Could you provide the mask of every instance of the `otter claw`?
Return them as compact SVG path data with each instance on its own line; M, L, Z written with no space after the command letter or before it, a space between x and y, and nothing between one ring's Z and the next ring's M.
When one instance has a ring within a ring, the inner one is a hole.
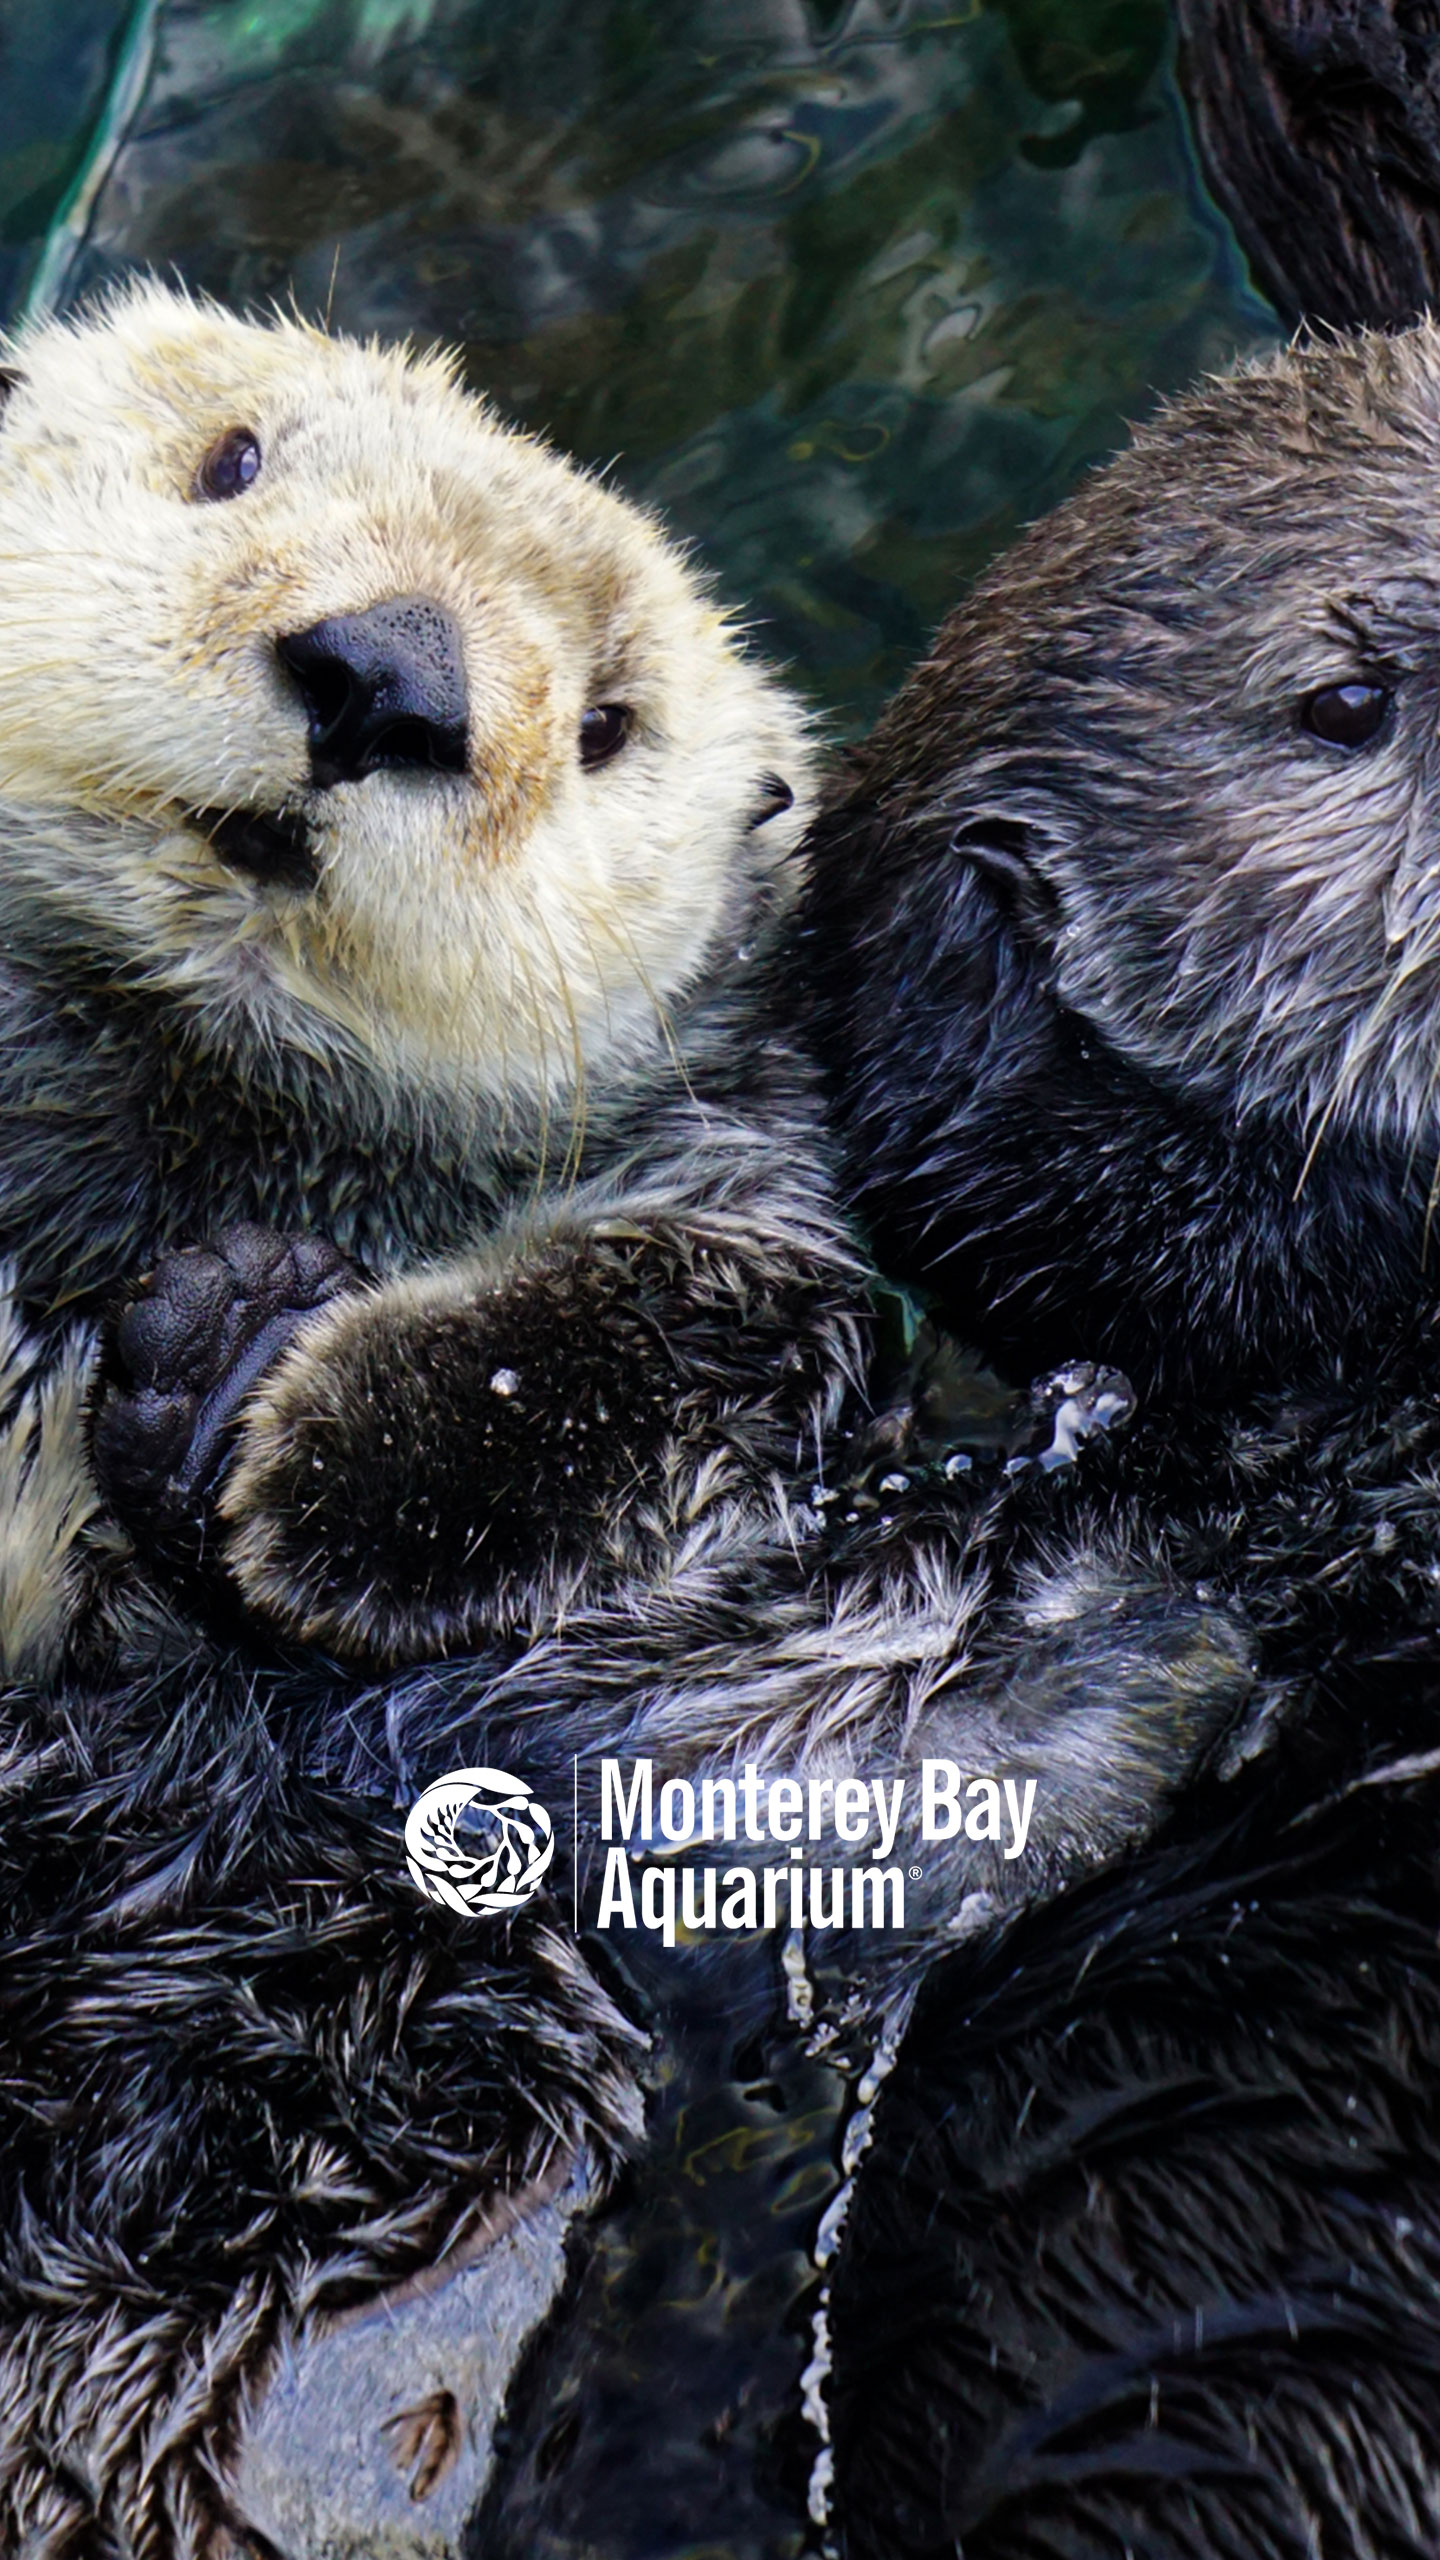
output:
M279 1356L306 1316L358 1282L354 1265L322 1236L281 1236L259 1227L241 1226L224 1231L210 1247L191 1247L166 1255L112 1318L102 1360L102 1391L93 1426L93 1454L102 1494L142 1548L195 1559L203 1547L208 1501L223 1467L242 1399Z

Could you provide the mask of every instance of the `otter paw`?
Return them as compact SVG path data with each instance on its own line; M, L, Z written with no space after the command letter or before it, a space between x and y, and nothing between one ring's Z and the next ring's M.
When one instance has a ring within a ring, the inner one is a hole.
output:
M165 1256L113 1317L103 1348L100 1397L93 1421L93 1458L102 1495L144 1551L194 1564L205 1554L210 1500L228 1455L241 1403L309 1315L358 1283L355 1268L340 1251L319 1235L281 1236L259 1227L240 1226L223 1232L212 1246L187 1248Z

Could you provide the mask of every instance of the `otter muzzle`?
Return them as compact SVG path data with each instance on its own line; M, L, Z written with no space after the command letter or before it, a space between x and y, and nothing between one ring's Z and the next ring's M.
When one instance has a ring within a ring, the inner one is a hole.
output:
M275 642L278 656L300 692L308 717L312 779L318 788L362 779L376 770L408 767L463 772L468 763L467 700L462 639L457 623L443 607L421 596L384 602L358 614L329 619Z

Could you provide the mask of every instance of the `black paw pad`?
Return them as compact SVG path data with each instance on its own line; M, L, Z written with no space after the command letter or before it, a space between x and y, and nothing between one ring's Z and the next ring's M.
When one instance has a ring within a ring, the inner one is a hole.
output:
M281 1236L253 1226L226 1230L210 1248L188 1248L168 1255L137 1285L108 1328L93 1436L95 1464L103 1494L143 1547L196 1552L202 1543L207 1503L227 1455L230 1428L245 1395L273 1364L305 1316L357 1282L354 1266L320 1236Z

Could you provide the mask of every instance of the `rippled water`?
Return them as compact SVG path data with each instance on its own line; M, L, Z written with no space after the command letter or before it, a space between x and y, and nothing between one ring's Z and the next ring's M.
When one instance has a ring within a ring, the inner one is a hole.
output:
M124 92L121 134L100 135L104 181L51 251L45 283L66 299L139 262L244 302L289 296L343 325L460 339L471 376L505 408L666 509L813 692L851 728L870 716L966 580L1023 519L1040 512L1163 391L1274 333L1194 175L1169 74L1164 0L679 0L148 0L129 11L70 0L23 42L14 32L1 83L16 134L40 100L59 139L12 144L0 168L13 296L43 250L39 226L97 113L97 60Z
M504 407L667 511L841 730L863 726L969 576L1169 388L1277 334L1194 176L1169 68L1161 0L348 0L69 0L14 9L0 29L0 300L63 304L142 263L241 303L288 297L343 326L460 340L469 375ZM840 2083L770 2021L771 1961L754 1949L637 1984L661 2032L653 2149L578 2274L569 2321L545 2347L513 2423L509 2467L474 2535L489 2560L779 2560L800 2550L804 2449L794 2415L811 2287L804 2249L830 2191Z

